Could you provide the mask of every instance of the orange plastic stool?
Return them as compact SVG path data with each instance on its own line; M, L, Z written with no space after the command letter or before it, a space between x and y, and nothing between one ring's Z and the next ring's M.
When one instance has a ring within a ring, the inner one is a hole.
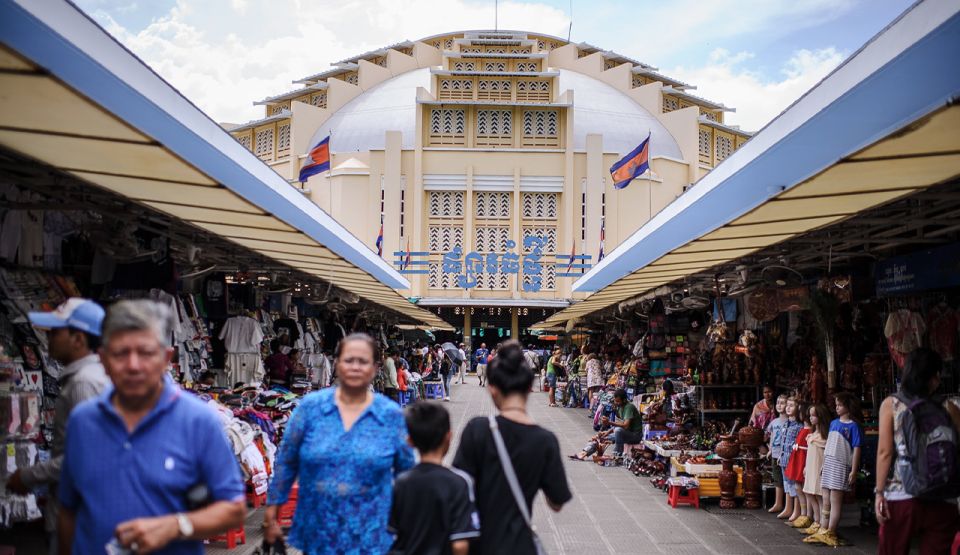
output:
M668 491L668 504L675 509L679 505L690 505L699 508L699 493L698 488L687 488L686 495L681 492L683 488L678 485L670 485Z
M239 528L228 530L225 534L211 538L211 541L218 542L226 542L228 549L234 549L237 545L246 543L245 528L242 526Z

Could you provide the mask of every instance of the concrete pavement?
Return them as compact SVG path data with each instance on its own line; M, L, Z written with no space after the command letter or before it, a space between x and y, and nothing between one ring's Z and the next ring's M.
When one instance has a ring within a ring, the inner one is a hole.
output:
M647 478L637 478L622 468L606 468L590 463L565 460L565 466L574 498L559 514L551 512L540 495L535 502L534 521L548 552L554 554L628 554L663 553L678 555L775 553L779 555L825 552L830 548L801 544L802 536L765 512L741 510L721 511L714 501L706 501L700 510L689 507L669 508L665 494L653 488ZM557 434L564 456L577 451L593 431L585 409L548 408L544 393L531 394L528 410L535 421ZM451 402L446 405L451 414L455 443L447 461L452 459L459 431L471 417L489 415L495 409L485 389L479 387L475 377L468 377L466 385L453 385ZM855 544L842 550L847 553L876 553L875 531L862 529L840 529L841 534ZM208 548L208 553L251 553L260 542L261 511L251 511L247 529L248 544L229 552L214 545Z

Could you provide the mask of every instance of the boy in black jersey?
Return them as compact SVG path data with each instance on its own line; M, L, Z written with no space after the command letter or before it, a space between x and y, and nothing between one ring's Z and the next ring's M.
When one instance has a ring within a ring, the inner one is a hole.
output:
M411 404L404 412L411 444L419 451L420 464L397 478L394 485L392 506L388 528L397 537L390 551L391 555L411 554L422 555L467 555L469 548L469 539L479 537L479 518L475 506L472 478L461 470L444 467L441 461L449 449L451 438L449 413L440 404L428 401Z

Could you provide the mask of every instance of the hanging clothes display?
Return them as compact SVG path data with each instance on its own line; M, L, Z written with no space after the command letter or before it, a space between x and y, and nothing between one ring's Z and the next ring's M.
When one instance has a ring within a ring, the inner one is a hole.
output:
M903 368L908 354L922 346L926 326L920 314L907 309L900 309L890 314L885 325L884 334L887 339L891 356L899 368Z
M235 316L226 321L219 336L224 342L227 353L225 360L225 366L228 387L238 382L248 384L261 382L265 373L260 352L260 345L264 338L263 332L258 321L248 316Z
M927 328L929 336L929 344L931 349L938 353L944 362L952 362L957 356L958 337L960 333L960 315L944 302L940 302L929 310L927 318Z

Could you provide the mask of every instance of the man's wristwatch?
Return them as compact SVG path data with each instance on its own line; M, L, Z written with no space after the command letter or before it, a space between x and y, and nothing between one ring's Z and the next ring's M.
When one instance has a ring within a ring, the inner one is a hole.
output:
M194 532L194 527L192 522L186 514L177 512L176 517L178 524L180 539L187 539L193 536Z

